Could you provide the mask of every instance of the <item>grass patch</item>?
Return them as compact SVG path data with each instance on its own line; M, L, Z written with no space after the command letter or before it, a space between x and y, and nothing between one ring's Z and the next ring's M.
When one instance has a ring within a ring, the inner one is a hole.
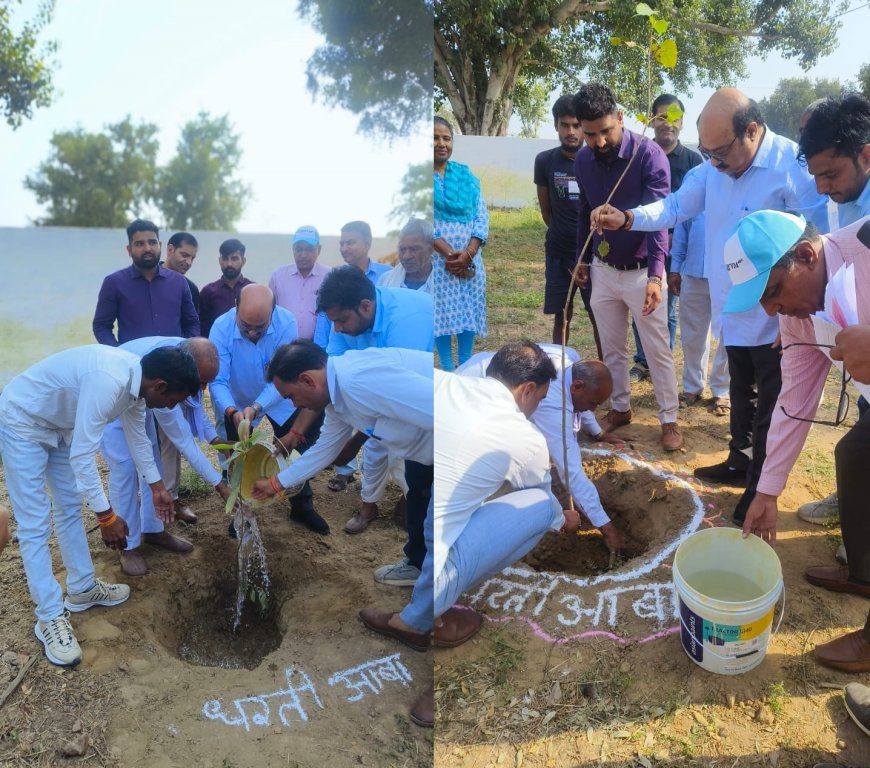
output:
M208 496L214 493L214 488L186 463L183 463L179 483L179 495L189 498L200 498Z

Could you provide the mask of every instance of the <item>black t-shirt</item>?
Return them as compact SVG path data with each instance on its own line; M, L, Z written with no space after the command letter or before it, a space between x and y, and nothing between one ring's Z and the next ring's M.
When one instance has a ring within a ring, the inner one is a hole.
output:
M185 277L186 279L191 293L193 304L198 315L199 314L200 308L200 293L198 288L190 279Z
M697 152L684 146L678 141L677 145L672 152L667 155L670 167L671 177L671 191L675 192L681 187L683 179L686 174L690 170L703 162L701 155Z
M576 181L574 169L574 161L563 154L560 146L540 153L536 156L534 168L534 183L538 186L547 186L549 190L550 208L550 224L547 231L546 246L555 250L576 254L577 221L579 198L579 187Z

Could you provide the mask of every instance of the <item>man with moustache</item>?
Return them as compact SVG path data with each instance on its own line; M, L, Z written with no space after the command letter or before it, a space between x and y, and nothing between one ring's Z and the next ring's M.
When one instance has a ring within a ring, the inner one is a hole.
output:
M200 292L197 286L186 275L197 255L198 247L198 242L192 234L185 232L179 232L172 235L167 243L166 256L164 263L167 268L179 273L186 278L195 309L199 314L200 306Z
M399 233L397 252L399 263L391 270L380 276L376 286L390 288L407 288L431 294L433 289L432 252L433 229L432 224L421 218L411 218Z
M582 131L573 106L573 96L563 95L553 104L552 112L560 146L537 154L535 159L534 176L541 214L547 229L545 244L545 290L543 313L554 315L552 340L554 344L561 344L565 304L572 287L571 275L577 261L577 214L580 190L574 174L574 158L582 143ZM602 356L598 331L590 304L592 282L588 281L580 293L591 324L599 357ZM567 342L573 310L573 293L568 308L566 335Z
M153 222L137 219L127 227L128 244L127 251L132 261L132 265L108 275L104 280L100 291L92 325L94 336L100 344L115 346L143 336L173 336L189 338L200 335L200 324L186 280L177 272L160 266L161 245L158 228ZM116 320L118 328L116 337L114 331Z
M664 227L647 234L619 232L604 238L599 232L593 236L589 247L578 255L583 260L576 279L582 287L589 279L590 267L594 268L591 304L596 318L605 363L613 378L612 410L600 424L606 433L631 422L629 366L627 343L629 314L636 323L650 363L650 374L659 408L663 449L676 452L684 443L676 421L679 406L673 357L669 347L666 305L667 287L663 284L668 243L667 233ZM574 106L587 145L576 153L575 174L580 186L580 205L578 213L577 248L582 250L590 232L589 214L593 207L602 205L612 192L615 204L634 205L663 199L670 191L670 171L665 153L656 143L623 129L623 115L611 90L605 85L593 83L583 86L575 97Z
M275 296L277 304L293 313L299 326L299 338L310 340L314 337L316 318L316 307L317 293L330 268L317 263L322 247L317 229L312 226L303 226L296 230L292 240L292 250L294 263L278 267L272 274L268 284Z
M341 230L339 246L341 255L345 263L356 267L362 271L373 284L377 284L379 277L383 274L391 270L390 265L377 263L368 257L372 242L372 235L370 225L363 221L352 221L344 225Z
M222 275L220 279L204 286L200 294L200 319L203 337L208 337L212 326L217 318L236 306L243 287L253 282L241 274L246 261L246 247L240 240L233 238L225 241L219 247L219 265Z
M732 515L735 523L742 524L755 493L766 455L767 434L781 385L780 356L776 342L779 326L775 318L767 317L760 305L743 312L722 314L732 285L723 259L725 243L740 220L755 211L767 209L801 213L822 232L828 232L827 200L816 192L811 176L799 161L797 144L773 133L765 123L758 105L737 89L725 87L715 92L703 109L698 122L700 152L708 161L689 172L679 190L652 204L621 210L619 204L603 206L592 211L591 223L598 230L654 231L705 213L705 266L711 294L713 334L722 333L729 361L731 412L729 455L723 463L696 469L694 474L703 480L747 486Z

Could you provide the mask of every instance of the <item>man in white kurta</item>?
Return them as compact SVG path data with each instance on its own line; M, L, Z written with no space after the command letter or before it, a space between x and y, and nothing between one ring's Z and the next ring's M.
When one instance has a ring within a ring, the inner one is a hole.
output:
M72 666L79 662L82 654L64 610L78 612L96 605L112 606L129 598L129 586L104 583L96 578L82 519L82 497L97 517L105 544L116 549L124 546L127 527L123 519L114 514L104 491L95 460L104 428L111 421L120 417L137 468L150 486L155 509L171 520L172 501L163 484L144 428L146 407L172 407L200 388L194 360L178 350L158 350L142 358L108 346L94 345L74 348L52 355L15 377L0 394L0 442L10 500L17 524L20 548L31 596L36 606L35 632L52 664ZM66 573L67 598L53 575L48 541L53 523Z
M143 576L147 571L147 562L138 550L142 542L176 553L186 553L193 549L192 543L165 530L163 521L157 517L150 497L138 472L123 434L123 423L118 419L109 424L103 434L102 448L109 467L109 495L113 508L121 513L128 525L127 547L118 552L122 571L129 576ZM220 440L213 425L204 412L201 391L171 409L149 409L146 415L146 432L153 447L155 459L162 470L161 450L155 425L159 426L163 436L189 463L194 470L225 500L230 496L230 488L196 442L191 424L204 428L199 434L206 442L214 443ZM218 367L218 354L213 344L204 338L190 340L179 337L144 337L123 344L119 348L141 357L154 349L165 347L177 347L191 354L196 362L202 387L208 385L215 377Z

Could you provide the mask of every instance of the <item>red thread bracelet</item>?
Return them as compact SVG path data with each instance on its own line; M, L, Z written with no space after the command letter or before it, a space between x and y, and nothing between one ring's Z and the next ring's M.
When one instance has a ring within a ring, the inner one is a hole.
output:
M292 428L289 431L289 433L297 438L302 445L307 445L307 440L304 434L299 432Z
M281 493L285 489L280 484L278 480L277 481L277 476L273 476L269 479L269 483L272 490L277 494Z

